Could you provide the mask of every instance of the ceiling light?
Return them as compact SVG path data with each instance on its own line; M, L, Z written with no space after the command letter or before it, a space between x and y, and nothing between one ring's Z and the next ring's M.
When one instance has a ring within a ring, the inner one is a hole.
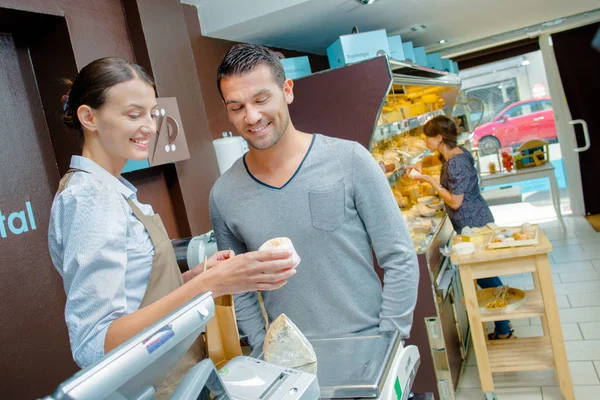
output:
M364 5L368 5L373 3L378 0L355 0L358 2Z
M440 39L438 43L440 44L444 44L448 42L446 41L448 40L442 39L441 40Z
M530 64L530 61L528 60L523 60L521 64L522 66L526 66Z
M411 28L411 30L415 32L420 31L426 29L426 26L421 24L422 25L416 25Z

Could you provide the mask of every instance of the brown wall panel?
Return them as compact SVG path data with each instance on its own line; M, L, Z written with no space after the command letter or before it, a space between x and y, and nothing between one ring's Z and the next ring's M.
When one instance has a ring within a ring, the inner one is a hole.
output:
M406 340L406 345L414 345L419 349L421 365L415 379L412 390L415 392L433 392L436 399L440 398L438 393L437 382L434 366L434 362L431 351L431 346L427 335L426 320L437 315L435 303L435 299L432 294L433 283L430 278L430 273L425 254L420 254L418 257L420 277L418 287L418 301L413 314L413 324L410 338Z
M79 140L76 132L67 130L60 121L61 108L60 97L66 90L60 79L74 77L78 69L95 59L106 56L117 56L133 60L133 48L129 39L121 2L113 0L91 2L86 0L62 1L10 1L0 0L0 32L9 33L4 37L13 37L17 48L18 59L8 53L0 58L3 72L10 71L3 87L8 93L0 97L1 142L5 151L0 153L0 182L0 208L7 220L10 214L24 209L26 200L31 202L37 228L28 232L0 239L0 332L4 342L0 349L0 398L38 398L51 393L58 384L77 370L71 356L64 316L65 297L61 278L52 265L47 248L48 221L52 200L61 174L65 172L72 154L79 152ZM171 237L190 236L187 224L184 209L174 210L174 204L181 196L174 165L167 165L127 176L137 188L140 199L151 204L163 219ZM25 88L11 90L21 80Z
M133 52L131 46L120 0L106 0L98 1L76 0L0 0L0 8L4 8L65 17L69 29L71 42L78 68L82 67L97 58L105 56L116 56L130 60L134 60Z
M138 198L140 202L152 205L154 212L160 215L170 238L172 239L190 236L189 226L187 223L187 218L183 207L176 209L177 199L176 189L172 186L178 186L177 177L174 165L169 164L132 172L123 176L131 182L135 182L136 186L143 187L144 191L138 191ZM184 212L179 216L177 216L178 211Z
M178 0L124 0L125 10L128 18L134 18L129 25L129 30L142 29L143 35L132 34L133 45L136 50L146 46L149 60L156 84L159 97L176 97L185 131L191 158L185 161L176 163L177 173L185 210L188 218L191 233L195 235L204 233L211 229L208 208L209 193L219 174L205 109L203 96L198 79L193 55L181 5ZM143 37L145 44L138 43ZM139 24L134 20L139 17Z
M6 18L0 18L0 26L4 32L19 32L19 36L29 47L50 134L60 174L64 174L68 168L71 156L80 153L81 144L77 132L67 129L60 120L61 107L60 98L66 91L66 86L62 83L62 79L75 77L78 70L97 58L115 56L137 62L129 36L121 0L109 0L94 2L83 0L46 0L42 2L33 0L0 0L0 11ZM151 193L154 200L165 204L172 201L170 192L166 191L157 192L154 185L166 179L164 175L152 174L152 178L137 182L134 177L131 182L138 188L140 196ZM188 232L187 221L177 221L177 214L175 210L163 209L161 215L167 226L181 226L183 235ZM27 28L34 25L45 33L39 35ZM61 17L53 20L43 13ZM145 67L144 63L142 58L139 62ZM146 185L152 186L146 190ZM58 179L54 185L58 186Z
M291 118L296 128L306 132L316 132L344 139L356 141L368 149L373 131L383 101L388 92L392 80L386 60L383 56L341 68L330 70L300 79L295 83L294 92L294 101L290 107Z
M49 137L41 101L27 47L7 33L0 36L0 118L2 128L0 132L0 258L0 335L2 342L0 349L0 398L32 398L50 393L59 381L69 376L77 369L71 358L67 331L63 315L65 296L60 277L52 265L47 246L47 235L50 207L59 175Z

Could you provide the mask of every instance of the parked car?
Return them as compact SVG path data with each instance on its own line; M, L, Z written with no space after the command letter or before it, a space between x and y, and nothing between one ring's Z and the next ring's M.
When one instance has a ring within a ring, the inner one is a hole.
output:
M472 145L479 148L483 154L488 154L500 147L515 147L531 139L555 140L557 136L554 114L549 96L516 102L503 109L492 121L478 127L474 131Z

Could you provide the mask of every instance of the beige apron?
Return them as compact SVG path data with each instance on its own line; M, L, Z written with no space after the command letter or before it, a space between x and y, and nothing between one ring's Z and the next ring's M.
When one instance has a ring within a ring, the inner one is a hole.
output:
M183 285L183 280L177 262L174 250L162 221L159 215L147 216L139 209L131 199L126 199L134 214L145 227L148 232L154 247L154 253L151 272L147 288L139 308L147 306L162 298ZM168 399L185 375L187 371L206 356L204 340L201 334L183 357L157 389L155 399ZM70 169L61 180L58 193L62 192L66 187L73 173L78 170Z

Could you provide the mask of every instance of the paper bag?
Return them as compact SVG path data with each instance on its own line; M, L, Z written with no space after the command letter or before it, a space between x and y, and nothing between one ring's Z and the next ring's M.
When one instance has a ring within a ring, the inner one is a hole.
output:
M242 355L242 351L238 331L233 299L233 295L225 295L215 299L215 311L214 316L207 325L206 330L206 338L208 355L218 369L222 368L226 363L235 357Z

